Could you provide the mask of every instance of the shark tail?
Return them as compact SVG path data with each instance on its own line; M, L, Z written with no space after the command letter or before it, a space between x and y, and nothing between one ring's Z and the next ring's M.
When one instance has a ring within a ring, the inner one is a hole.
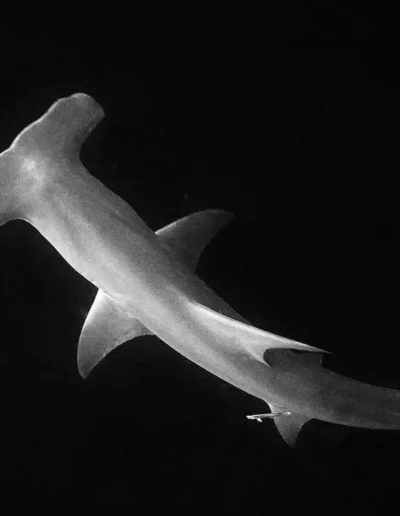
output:
M299 355L286 350L271 350L266 354L266 358L275 372L286 385L290 393L278 407L265 400L272 411L264 417L272 418L281 436L288 445L294 446L300 431L304 424L312 418L331 423L358 428L382 430L400 430L400 390L392 389L368 384L339 374L324 367L320 363L322 356L317 353Z

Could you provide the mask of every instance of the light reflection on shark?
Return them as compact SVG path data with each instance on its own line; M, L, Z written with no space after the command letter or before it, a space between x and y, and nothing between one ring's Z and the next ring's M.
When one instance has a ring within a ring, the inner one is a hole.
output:
M79 93L56 101L42 117L23 130L0 156L0 225L12 219L23 219L33 225L58 251L73 268L99 289L81 332L78 349L78 368L83 378L115 347L138 336L154 334L184 356L215 375L244 391L263 400L269 405L271 412L247 417L259 421L265 418L272 418L285 441L292 446L303 424L313 418L349 426L382 429L400 429L400 392L366 384L339 375L321 366L322 350L262 330L251 325L208 287L195 273L196 263L203 249L217 232L233 217L230 213L220 210L208 210L187 216L154 233L128 204L88 173L79 159L80 147L87 136L103 117L103 110L89 95ZM302 355L289 350L306 351Z

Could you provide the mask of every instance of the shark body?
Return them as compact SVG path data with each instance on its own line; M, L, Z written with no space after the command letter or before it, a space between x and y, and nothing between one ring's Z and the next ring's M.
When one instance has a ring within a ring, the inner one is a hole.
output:
M303 424L313 418L355 427L400 429L400 392L365 384L336 374L320 365L323 350L267 332L253 326L234 310L195 274L196 263L203 249L217 232L233 217L230 213L220 210L211 210L195 213L153 232L131 207L88 172L79 159L80 148L86 137L104 116L103 109L88 95L79 93L56 101L43 116L23 130L0 156L0 224L18 218L28 221L50 242L73 268L98 288L97 295L84 324L78 344L78 368L83 378L115 347L138 336L154 334L178 352L205 369L240 389L265 401L270 407L271 413L254 415L250 419L272 418L285 441L293 446ZM305 351L301 355L290 350Z

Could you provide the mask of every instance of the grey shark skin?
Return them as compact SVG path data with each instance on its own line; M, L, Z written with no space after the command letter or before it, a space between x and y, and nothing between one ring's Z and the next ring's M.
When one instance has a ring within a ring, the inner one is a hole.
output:
M81 376L86 377L99 361L118 345L141 335L154 334L178 352L210 372L246 392L263 400L269 405L271 413L256 415L252 419L272 418L285 441L293 446L303 424L313 418L350 426L383 429L400 429L400 392L369 385L338 375L320 365L322 350L268 332L251 325L208 287L195 273L196 264L201 252L218 230L232 218L231 214L221 210L209 210L190 215L156 232L152 231L130 206L89 173L79 159L80 148L86 137L104 116L102 108L88 95L79 93L55 102L42 117L24 129L0 156L0 224L16 218L29 222L50 242L73 268L99 289L82 330L78 347L78 366ZM290 350L304 351L300 355Z

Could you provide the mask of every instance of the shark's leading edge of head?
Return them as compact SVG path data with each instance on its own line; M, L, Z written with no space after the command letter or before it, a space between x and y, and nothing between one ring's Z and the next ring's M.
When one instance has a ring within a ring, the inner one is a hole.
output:
M9 220L18 219L27 219L32 208L31 204L39 201L41 193L40 188L48 185L52 175L59 171L60 167L67 166L79 162L79 152L84 141L88 135L104 116L103 108L91 97L83 93L77 93L68 97L62 98L53 103L47 111L38 119L22 130L12 142L9 148L0 154L0 226Z

